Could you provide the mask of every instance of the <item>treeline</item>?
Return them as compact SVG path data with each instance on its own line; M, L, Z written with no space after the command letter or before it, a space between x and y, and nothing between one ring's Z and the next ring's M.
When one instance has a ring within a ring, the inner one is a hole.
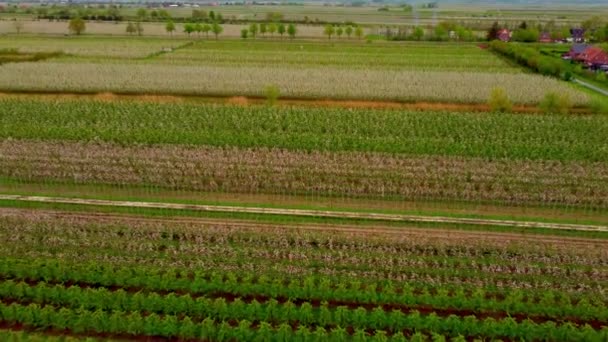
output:
M388 27L385 29L384 34L387 39L399 41L401 40L424 41L475 41L479 40L479 37L475 35L474 31L469 28L452 21L439 22L438 26L426 28L418 26L412 28L404 27L399 27L395 29Z
M527 67L543 75L558 77L569 81L572 77L572 71L569 66L559 59L552 57L543 55L539 50L533 47L529 47L524 45L507 43L496 40L489 43L490 48L494 51L515 61L519 64Z

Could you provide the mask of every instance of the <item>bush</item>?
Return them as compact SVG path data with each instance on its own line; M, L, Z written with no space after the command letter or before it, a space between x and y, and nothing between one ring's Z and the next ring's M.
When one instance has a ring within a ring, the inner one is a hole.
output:
M589 107L594 114L608 114L608 101L602 100L595 98L589 103Z
M540 108L546 113L553 113L566 114L571 110L572 104L570 98L567 94L559 94L554 92L550 92L545 95L544 99L540 102Z
M265 88L265 92L266 100L268 105L271 106L275 105L280 95L280 92L278 87L274 85L270 85Z
M508 112L512 110L512 104L507 95L505 90L502 88L494 88L491 93L488 102L488 104L493 112Z

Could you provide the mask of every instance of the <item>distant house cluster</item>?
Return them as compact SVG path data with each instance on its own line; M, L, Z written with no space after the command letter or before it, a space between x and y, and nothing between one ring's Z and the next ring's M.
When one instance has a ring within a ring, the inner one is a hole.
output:
M570 31L570 37L563 38L559 39L554 39L550 32L541 32L539 35L538 42L543 43L585 43L585 30L582 28L571 28ZM513 38L513 32L506 28L498 30L497 36L497 40L498 39L504 42L510 42Z
M561 57L566 60L571 60L581 64L585 67L594 70L599 70L608 71L608 53L600 48L596 46L586 45L588 44L577 43L579 44L573 44L569 52L568 52Z

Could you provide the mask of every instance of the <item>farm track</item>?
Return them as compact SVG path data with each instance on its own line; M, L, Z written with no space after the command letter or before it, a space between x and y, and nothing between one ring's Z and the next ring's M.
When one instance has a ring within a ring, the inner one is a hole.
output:
M71 92L9 91L3 90L0 94L0 98L17 97L35 97L39 99L54 100L86 99L110 102L127 100L131 101L161 103L173 103L197 101L202 101L208 103L222 103L242 106L257 105L263 105L266 101L264 97L244 96L214 96L192 95L156 94L116 93L105 92L101 93L93 92ZM433 111L468 112L491 112L490 107L484 103L476 104L441 102L407 102L372 100L311 99L299 98L288 98L282 97L275 102L280 106L299 106L366 109L391 109ZM535 106L518 105L513 107L513 113L541 113L540 109ZM572 111L581 114L589 113L587 109L577 108Z
M66 204L113 207L183 210L190 210L204 212L215 212L249 214L297 216L302 217L311 217L385 221L402 222L461 224L521 228L535 228L561 230L608 232L608 227L600 226L519 221L444 217L371 213L293 209L287 209L207 205L149 202L118 201L91 199L33 196L11 195L0 195L0 200L7 200L29 202Z
M148 217L132 214L85 213L56 210L8 208L0 208L0 216L35 215L47 216L51 219L62 219L89 220L99 222L127 222L140 223L144 222L155 223L172 223L202 225L209 225L229 227L241 227L247 229L259 230L283 228L314 231L330 231L365 235L369 234L391 236L418 236L457 239L468 239L467 238L499 241L519 241L560 244L566 244L571 247L576 246L583 248L587 247L600 248L608 248L608 241L600 239L555 236L536 234L528 234L504 232L456 230L454 229L403 227L395 228L380 224L358 226L354 225L322 224L291 224L287 223L281 224L265 223L242 219L214 219L210 218L162 217Z

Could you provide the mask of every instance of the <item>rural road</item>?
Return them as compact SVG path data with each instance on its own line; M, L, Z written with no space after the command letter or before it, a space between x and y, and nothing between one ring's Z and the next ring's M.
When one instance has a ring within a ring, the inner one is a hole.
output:
M606 96L608 96L608 91L605 90L594 85L577 79L573 79L574 82L580 85L588 88Z
M99 206L160 209L187 210L210 212L238 213L255 214L280 215L307 217L318 217L327 218L371 220L401 222L443 223L450 224L463 224L487 226L499 226L521 228L534 228L585 231L608 232L608 227L604 226L570 224L501 220L466 218L393 214L311 210L229 206L223 206L188 204L148 202L118 201L91 199L12 195L0 194L0 200L6 200L31 202Z

